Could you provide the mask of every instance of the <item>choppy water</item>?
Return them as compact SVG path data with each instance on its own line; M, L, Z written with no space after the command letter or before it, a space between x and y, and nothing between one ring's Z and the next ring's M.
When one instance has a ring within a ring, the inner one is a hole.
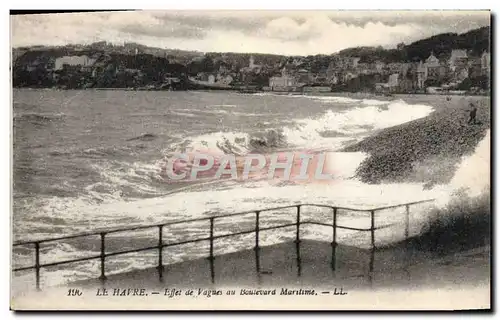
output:
M13 220L14 240L26 240L92 230L98 228L148 224L305 202L357 207L393 204L435 197L436 190L424 191L419 184L366 185L354 179L354 171L366 155L334 152L378 130L426 116L434 109L428 105L409 105L402 100L384 101L328 96L285 96L265 94L248 95L223 92L163 92L14 90L14 135L14 209ZM336 153L338 177L332 184L272 184L266 181L240 182L231 181L215 182L205 185L184 185L168 183L160 173L165 157L175 152L195 150L202 148L241 155L254 151L269 153L278 150L324 150ZM99 238L84 240L80 239L43 244L41 263L99 253ZM44 286L98 275L98 260L71 265L67 268L57 267L42 270ZM110 258L106 268L112 273L155 265L157 252L144 252ZM156 230L110 236L108 252L156 244ZM208 234L207 223L177 226L165 232L165 241L179 241ZM208 246L195 245L170 248L164 259L166 263L207 255ZM219 220L215 232L224 233L253 227L253 216ZM232 238L216 242L216 254L253 246L253 234L236 240ZM267 213L262 219L263 225L294 220L293 211L284 211ZM279 232L263 232L262 243L269 244L293 238L293 230ZM14 267L33 263L33 252L27 249L15 249ZM303 236L331 241L331 229L305 228ZM331 211L308 208L302 215L319 220L331 220ZM401 209L380 214L377 223L402 222ZM342 217L351 225L368 226L369 219L346 211ZM343 232L339 239L363 245L369 235ZM390 241L402 236L402 228L380 232L380 241ZM17 277L23 281L32 281L32 273L20 273ZM412 218L416 221L424 221L425 217L417 211ZM412 232L420 231L417 222Z

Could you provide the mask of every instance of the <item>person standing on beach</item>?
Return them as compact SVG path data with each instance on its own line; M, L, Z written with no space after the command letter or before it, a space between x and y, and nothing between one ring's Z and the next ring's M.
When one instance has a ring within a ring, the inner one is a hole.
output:
M472 103L471 103L468 105L472 108L469 112L469 118L467 123L469 124L471 123L476 124L477 122L476 123L477 106Z

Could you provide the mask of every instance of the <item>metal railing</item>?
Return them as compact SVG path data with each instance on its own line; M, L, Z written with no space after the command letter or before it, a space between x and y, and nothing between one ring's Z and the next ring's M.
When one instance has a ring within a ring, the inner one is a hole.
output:
M204 241L209 241L209 259L211 263L211 272L213 281L214 240L247 234L255 233L255 250L260 249L260 232L270 230L291 227L295 226L295 242L300 243L300 226L308 224L332 227L333 238L332 243L332 268L335 269L335 251L337 244L337 229L341 229L370 232L371 251L369 268L372 273L375 249L375 231L392 226L391 224L375 227L375 213L378 211L406 206L405 219L405 239L409 238L409 207L413 205L434 201L434 198L420 201L369 209L352 208L317 204L302 204L270 208L199 218L169 222L158 224L146 225L97 231L43 239L14 242L13 247L34 245L35 251L35 264L30 266L16 268L11 271L15 272L34 269L36 280L36 289L40 289L40 269L65 264L100 259L100 280L106 280L105 266L106 258L109 257L150 250L158 249L158 270L160 281L163 277L163 248ZM40 244L50 242L83 237L87 237L100 235L100 254L91 256L42 264L40 262ZM158 245L106 253L106 236L115 233L148 229L158 228ZM209 237L205 237L170 243L164 243L163 234L163 227L196 222L209 221L210 225ZM255 229L214 236L214 230L215 219L231 217L251 214L255 214ZM260 213L268 211L296 208L296 222L266 227L260 227ZM338 210L344 210L370 213L370 228L360 228L338 225ZM305 206L332 209L332 223L327 223L305 220L301 220L301 209Z

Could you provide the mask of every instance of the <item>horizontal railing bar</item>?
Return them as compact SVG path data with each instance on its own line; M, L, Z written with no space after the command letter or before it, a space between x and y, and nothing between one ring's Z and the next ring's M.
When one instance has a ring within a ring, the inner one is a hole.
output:
M58 262L49 263L45 264L42 264L39 266L40 268L45 267L49 267L58 265L63 264L67 264L71 263L84 261L91 260L95 259L100 258L100 255L95 255L97 256L92 256L80 258ZM36 267L36 266L32 266L31 269L37 268Z
M350 227L339 225L335 226L339 229L344 229L356 231L371 231L373 230L370 228L358 228ZM372 229L374 230L376 230L376 228Z
M333 209L335 208L343 210L346 210L360 212L366 212L371 210L369 209L353 208L343 207L328 205L321 205L311 204L305 203L307 204L303 204L300 206L304 206L319 207Z
M330 223L325 223L313 221L304 221L300 224L311 224L324 226L332 228L332 224ZM366 229L357 229L350 227L346 227L338 225L335 227L341 229L346 229L358 231L371 231L371 229L370 228ZM377 227L373 229L375 230L383 229L394 225L396 224L386 224L388 225L377 226Z
M215 241L215 239L226 238L232 236L236 236L246 234L255 233L256 230L254 229L250 230L247 230L236 233L226 234L221 235L212 237ZM262 231L272 230L277 229L289 227L294 226L296 226L296 223L289 223L291 224L287 224L274 226L259 228L259 232Z
M428 202L435 201L435 199L425 199L427 200L414 201L416 202L403 203L389 206L370 208L353 208L337 206L330 205L316 204L308 204L310 203L301 204L301 206L307 206L320 207L333 209L335 208L343 210L346 210L360 212L365 212L376 211L393 208L402 207L406 205L411 205Z
M163 248L170 247L178 245L183 245L183 244L199 242L204 241L209 241L210 239L210 237L205 237L207 238L200 238L192 240L187 240L179 242L163 244L162 247Z
M136 230L152 228L161 226L165 226L165 224L156 224L152 225L145 225L139 226L127 227L116 229L109 229L99 230L91 232L88 232L70 235L44 239L26 241L22 241L14 243L13 246L20 246L38 243L42 243L68 239L83 237L97 236L103 233L108 234L129 231L136 231Z
M226 234L215 236L212 238L213 240L225 238L233 236L237 236L239 235L255 233L255 230L244 230L246 231L241 231L236 233ZM261 230L263 229L258 229Z
M150 250L159 249L159 245L153 246L140 248L127 250L108 253L103 256L108 257L125 254ZM48 264L40 265L40 267L54 266L56 265L96 259L101 257L101 255L97 255L95 256L85 257L71 260L67 260ZM205 237L207 238L202 238L173 243L168 243L161 246L162 248L185 244L189 243L193 243L203 241L209 241L211 237ZM235 233L221 235L215 236L211 239L217 240L216 239L226 238L232 236L238 236L238 235L254 233L256 231L253 229L251 230L247 230ZM289 223L291 224L286 224L261 228L259 228L259 231L263 231L276 229L289 227L297 225L295 223ZM14 271L21 271L25 270L34 269L36 266L31 266L27 267L23 267L12 270Z
M403 207L407 205L409 206L422 203L431 202L436 200L434 199L428 199L426 200L416 201L414 202L404 203L397 205L386 206L384 207L373 208L367 211L378 211L392 208Z
M86 257L40 265L40 268L72 263L76 262L85 261L101 258L100 254L95 256ZM142 248L113 252L105 254L105 257L109 257L119 255L150 250L159 249L159 245L155 246L145 247ZM193 239L179 242L162 244L161 248L203 241L210 241L210 236L205 238ZM213 240L246 234L254 233L255 229L234 233L219 235L212 238ZM290 224L285 224L267 227L259 228L259 231L265 231L296 226L296 223L288 223ZM299 225L310 224L319 225L329 227L333 226L330 224L313 221L302 221ZM358 231L371 231L371 228L363 229L337 225L336 228ZM15 272L27 270L36 268L36 266L29 266L27 267L21 267L12 270ZM373 229L376 230L386 228L395 224L387 224L389 225L380 226ZM153 225L156 226L163 226L161 225Z
M366 229L357 228L351 227L349 227L338 225L337 224L336 228L341 229L346 229L356 231L371 231L371 229L370 228ZM332 224L321 223L319 222L310 221L306 221L301 224L311 224L324 226L332 228Z
M327 224L329 223L324 223L313 221L302 221L301 224L308 224L319 225L328 227L332 228L332 224L331 223Z
M161 224L145 225L138 226L104 230L83 233L65 236L36 240L22 241L14 243L13 246L17 246L61 240L74 238L81 237L85 237L99 235L102 233L108 234L112 233L116 233L135 230L152 228L162 226L164 227L179 224L189 223L196 222L205 221L209 221L211 217L204 217L202 218L197 218L170 222ZM270 208L234 213L219 215L212 217L215 218L223 218L254 213L256 211L261 211L259 212L285 209L292 208L296 207L298 205L293 205L289 206L286 206Z
M378 226L375 228L374 229L374 230L378 230L388 228L392 226L398 225L394 223L393 224L389 224Z
M155 246L147 247L137 249L133 249L121 251L114 252L108 253L103 256L108 257L119 255L131 253L150 250L157 249L158 249L158 245Z
M262 212L294 208L298 206L311 206L335 209L334 208L345 210L363 212L375 211L405 206L406 205L411 205L433 201L436 199L425 200L400 204L391 206L381 207L369 209L365 209L342 207L318 204L301 204L278 207L268 208L235 213L226 214L210 217L197 218L185 220L168 222L162 224L142 225L138 226L104 230L100 230L96 231L77 234L43 239L14 242L13 246L20 246L54 241L82 237L86 237L99 235L102 233L108 234L129 231L165 226L204 221L208 221L212 218L222 218L250 214L258 211Z
M269 208L254 210L252 210L241 212L224 214L210 217L196 218L187 220L175 221L163 224L163 226L169 226L171 225L187 223L203 221L208 221L212 218L218 219L221 218L231 217L241 215L245 215L254 213L257 211L263 212L266 211L279 210L297 207L299 205L288 205L290 206L286 206Z
M225 214L213 217L216 218L220 218L229 217L237 215L242 215L254 213L257 211L261 212L268 211L279 210L293 208L297 207L300 204L294 205L268 208L252 210L237 213Z
M15 272L21 271L34 269L36 267L34 266L29 266L27 267L21 267L13 269L12 271Z
M133 231L158 227L162 226L163 228L164 224L157 224L153 225L146 225L138 226L127 228L115 229L106 231L106 230L99 232L100 235L100 233L104 233L107 235L109 234L122 232L129 231Z

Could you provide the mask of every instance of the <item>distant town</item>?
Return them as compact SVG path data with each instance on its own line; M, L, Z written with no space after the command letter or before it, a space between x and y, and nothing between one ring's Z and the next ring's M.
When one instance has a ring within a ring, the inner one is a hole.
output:
M347 49L331 55L299 56L286 56L267 54L207 53L146 47L135 43L114 44L102 42L85 45L69 45L58 47L37 46L12 49L13 87L72 89L180 90L210 89L215 90L237 90L241 92L254 92L263 91L293 93L316 92L368 92L382 94L405 93L458 94L488 94L490 81L490 27L485 27L462 34L446 33L405 45L401 43L394 49L385 49L381 47L360 47Z

